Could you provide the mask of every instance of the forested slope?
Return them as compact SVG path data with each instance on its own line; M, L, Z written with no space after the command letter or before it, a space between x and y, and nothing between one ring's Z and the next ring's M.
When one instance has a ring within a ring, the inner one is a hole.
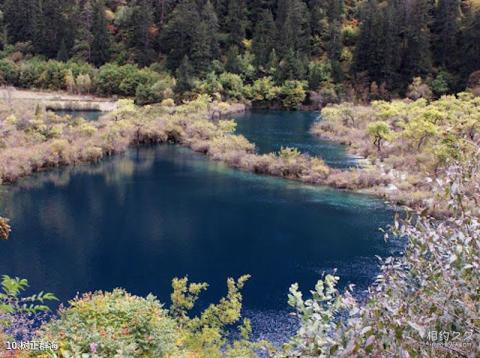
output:
M336 98L355 97L364 100L383 98L405 94L414 77L421 77L432 88L435 96L462 90L466 87L469 75L478 69L480 54L480 14L475 1L445 0L434 1L416 0L357 1L353 0L139 0L2 0L0 4L2 12L2 37L3 57L16 62L39 55L47 59L83 61L99 67L109 62L137 64L141 67L153 65L153 69L159 72L168 72L177 78L177 91L182 93L195 88L194 79L204 79L213 73L217 75L226 72L238 74L247 85L258 78L271 76L277 85L289 80L306 80L310 89Z

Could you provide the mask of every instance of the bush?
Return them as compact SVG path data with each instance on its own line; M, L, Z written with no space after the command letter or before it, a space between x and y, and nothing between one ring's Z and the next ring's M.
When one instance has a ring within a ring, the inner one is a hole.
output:
M244 86L242 78L236 74L226 72L221 74L219 78L220 83L223 89L224 96L228 99L241 99L243 96L243 90Z
M136 104L141 105L157 103L161 102L165 98L172 96L173 92L172 88L174 85L173 79L167 77L157 81L153 84L148 83L144 84L143 83L138 86L136 92L135 100Z
M391 229L390 236L409 238L404 257L383 260L382 271L374 287L370 288L366 304L361 306L355 301L348 290L342 294L336 288L338 277L329 275L317 283L311 299L304 300L296 284L290 288L289 302L296 310L301 326L296 336L286 347L285 356L382 357L397 351L399 356L434 357L477 357L480 353L480 340L478 314L480 277L476 268L480 266L480 231L479 213L466 208L475 208L480 197L479 168L478 155L473 163L463 164L455 163L447 169L447 180L438 182L435 191L438 196L432 196L437 204L450 203L448 220L439 221L419 213L397 220Z
M18 80L19 74L19 72L17 66L11 62L3 59L4 60L0 60L0 84L6 85L9 84L16 84Z
M256 80L253 84L250 97L253 101L264 102L272 101L277 98L280 92L280 88L276 86L273 81L272 77L268 76L269 77L264 77Z
M285 108L292 109L297 109L300 104L305 100L306 96L306 90L305 92L306 83L303 81L289 80L284 83L280 91L282 99L282 103Z
M69 307L60 309L58 318L53 320L42 327L39 333L40 338L46 341L54 341L59 343L63 355L74 356L85 354L94 354L106 357L122 356L137 357L163 357L167 355L175 355L178 336L178 327L174 320L168 317L168 313L154 296L143 298L131 295L120 289L117 289L110 293L99 292L86 294L71 301Z

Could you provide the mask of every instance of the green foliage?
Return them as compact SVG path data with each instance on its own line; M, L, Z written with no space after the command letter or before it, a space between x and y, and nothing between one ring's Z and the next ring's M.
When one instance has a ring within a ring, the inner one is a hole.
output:
M306 96L306 90L305 92L306 83L302 81L289 80L285 82L282 86L280 90L282 101L283 107L290 109L295 109L305 100Z
M94 354L112 357L118 354L122 356L137 357L163 357L169 354L175 355L177 351L176 344L178 337L178 327L175 321L168 317L168 313L154 296L150 295L145 298L133 296L120 289L117 289L110 293L99 292L86 294L71 301L67 307L59 310L59 317L42 326L39 335L43 341L56 341L61 348L62 355L71 356L80 356L84 354Z
M160 76L158 73L148 69L140 69L134 65L127 65L121 66L113 64L106 64L99 69L95 79L95 86L98 93L105 95L117 94L127 96L135 96L138 86L152 86L159 80Z
M315 91L320 89L321 85L327 82L331 81L331 68L330 64L326 63L317 63L311 62L308 67L308 85L309 89Z
M239 75L231 73L222 73L219 78L220 83L224 91L226 99L242 99L244 87L242 78Z
M439 97L446 94L450 92L450 87L451 77L448 72L442 71L440 71L433 81L431 85L433 93L438 97Z
M42 292L28 296L22 296L23 292L26 291L29 286L27 280L18 278L12 278L7 275L2 275L1 285L2 291L0 291L0 313L5 313L14 315L19 314L35 314L35 313L48 311L50 309L45 305L49 301L53 301L58 299L51 293Z
M280 92L280 88L274 84L273 78L269 76L258 79L253 83L251 97L253 101L264 102L268 102L273 100L277 98Z
M373 140L373 142L379 153L381 150L381 146L383 141L387 141L391 139L391 131L388 123L381 121L377 121L369 124L367 128L368 134Z

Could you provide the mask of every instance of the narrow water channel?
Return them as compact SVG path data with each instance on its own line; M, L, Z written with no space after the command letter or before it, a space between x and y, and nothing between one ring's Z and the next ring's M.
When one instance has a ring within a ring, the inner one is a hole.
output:
M227 277L251 273L252 277L245 289L245 315L252 319L255 337L267 337L279 342L295 331L295 324L288 316L287 293L290 285L296 281L306 293L324 273L337 269L343 284L354 283L359 291L364 290L373 280L378 271L375 255L386 256L397 250L393 243L385 243L378 228L389 224L393 215L382 201L368 196L303 185L299 183L233 170L186 149L168 145L135 149L97 164L61 169L27 178L3 192L2 212L11 218L14 229L11 239L0 247L0 273L27 278L33 289L55 292L63 303L80 292L122 287L135 294L145 295L151 292L168 304L171 278L188 275L191 280L208 282L211 286L200 302L203 306L225 294ZM267 134L291 132L278 125L299 126L298 133L308 129L302 124L291 123L282 120L272 124ZM325 159L341 162L341 156L326 154L319 149L328 144L306 145L315 153L325 155ZM255 131L244 131L242 127L256 128L259 123L249 123L246 118L239 120L239 130L252 137ZM261 150L267 150L268 143L274 144L273 138L263 140L256 135ZM294 122L298 114L285 113L282 117L292 116Z

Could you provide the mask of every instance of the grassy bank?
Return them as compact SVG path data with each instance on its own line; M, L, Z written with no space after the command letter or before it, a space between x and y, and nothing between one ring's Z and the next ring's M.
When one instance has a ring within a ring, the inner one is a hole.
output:
M322 112L323 121L316 124L312 130L317 136L346 145L351 153L367 158L372 169L390 184L385 187L369 187L369 191L382 195L393 201L417 208L423 207L439 213L447 209L444 205L432 205L432 189L436 181L445 179L446 173L445 168L454 160L466 162L477 154L480 143L480 98L468 93L460 93L455 96L445 96L438 100L429 102L423 99L415 101L395 101L391 102L377 101L368 106L363 106L346 103L327 107Z

